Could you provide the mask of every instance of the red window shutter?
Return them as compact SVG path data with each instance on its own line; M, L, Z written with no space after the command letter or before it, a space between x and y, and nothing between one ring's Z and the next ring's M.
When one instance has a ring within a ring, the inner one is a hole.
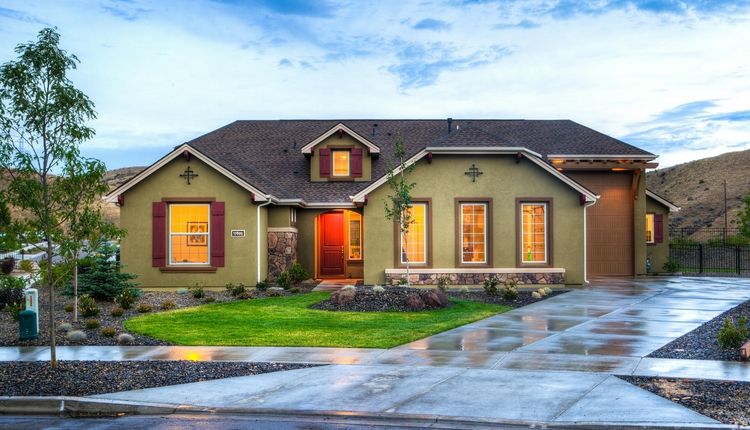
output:
M167 206L165 202L152 202L152 267L166 267L166 208Z
M331 150L326 148L321 148L319 151L320 159L319 163L320 167L320 177L329 177L331 173Z
M362 177L363 165L363 148L353 148L351 151L350 168L351 166L351 177Z
M663 214L654 214L654 238L655 243L662 243L664 234L663 218Z
M225 202L213 202L211 205L211 223L210 227L211 253L211 265L214 267L224 267L225 229Z

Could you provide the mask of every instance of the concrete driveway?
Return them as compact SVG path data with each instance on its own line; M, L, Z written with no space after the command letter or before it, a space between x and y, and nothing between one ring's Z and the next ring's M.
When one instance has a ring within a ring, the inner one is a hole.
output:
M390 350L374 351L355 365L337 365L96 396L105 399L193 405L199 407L288 412L319 412L389 414L399 417L447 417L453 419L534 424L590 423L600 425L713 426L717 422L620 380L612 374L698 374L694 376L750 378L750 371L743 363L697 362L693 367L690 360L665 360L642 358L654 350L742 302L750 299L750 280L697 278L655 278L628 280L601 280L590 286Z

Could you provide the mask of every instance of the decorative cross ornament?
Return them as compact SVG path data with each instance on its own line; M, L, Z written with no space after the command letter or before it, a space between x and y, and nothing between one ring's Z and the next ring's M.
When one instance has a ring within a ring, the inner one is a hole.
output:
M193 172L189 165L184 172L185 173L178 175L181 177L186 179L187 180L187 184L190 185L192 179L199 176L199 175Z
M465 175L471 177L472 182L476 182L476 179L478 176L483 174L483 172L478 169L475 165L476 164L472 164L472 165L466 173L465 171Z

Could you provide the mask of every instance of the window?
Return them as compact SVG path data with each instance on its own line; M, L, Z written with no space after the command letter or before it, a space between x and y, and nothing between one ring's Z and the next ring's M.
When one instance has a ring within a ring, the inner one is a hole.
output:
M428 207L427 203L413 203L407 211L411 218L411 223L407 232L400 235L400 263L405 264L406 262L418 264L427 264L427 251Z
M460 245L460 262L469 264L476 263L488 263L487 251L488 237L487 231L488 211L488 203L480 202L473 202L471 203L460 203L459 206L460 213L459 217Z
M362 215L354 212L349 212L349 260L362 260Z
M210 204L170 204L169 209L169 262L174 265L187 264L209 264L209 232Z
M655 243L655 230L654 213L646 213L646 243L652 244Z
M521 217L522 221L521 240L521 263L547 263L548 259L547 242L547 203L521 203Z
M333 176L347 177L350 176L350 150L333 150L332 153L333 172Z

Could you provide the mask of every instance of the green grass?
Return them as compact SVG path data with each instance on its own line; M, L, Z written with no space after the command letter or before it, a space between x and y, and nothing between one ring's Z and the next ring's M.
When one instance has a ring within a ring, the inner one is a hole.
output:
M128 330L180 345L232 346L295 346L389 348L412 341L509 310L507 306L493 305L468 301L455 301L451 308L420 312L334 312L309 309L309 305L327 299L330 293L315 292L309 294L204 305L192 308L139 316L126 321L125 326Z

